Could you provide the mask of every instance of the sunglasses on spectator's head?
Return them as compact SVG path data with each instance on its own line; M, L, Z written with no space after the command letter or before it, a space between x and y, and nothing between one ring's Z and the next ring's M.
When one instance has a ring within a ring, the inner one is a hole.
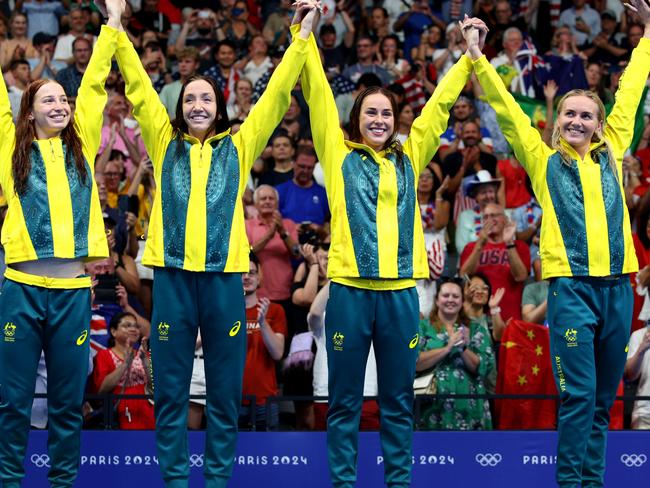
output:
M461 287L461 289L464 285L464 279L460 277L441 276L438 280L438 287L441 287L443 284L448 283L452 283L457 285Z

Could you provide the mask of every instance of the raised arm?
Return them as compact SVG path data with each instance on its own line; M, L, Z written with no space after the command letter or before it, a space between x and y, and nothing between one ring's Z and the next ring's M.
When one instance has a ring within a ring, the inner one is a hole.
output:
M139 57L126 33L122 31L119 34L116 55L117 62L126 84L125 89L126 96L133 106L133 113L140 126L143 140L154 167L154 171L160 168L168 145L173 136L171 124L166 110L153 86L150 79L143 66Z
M125 5L124 0L110 0L107 4L108 19L106 25L102 26L98 39L94 46L90 60L79 87L74 119L75 127L82 141L84 151L92 169L101 141L101 131L103 123L103 110L107 101L107 94L105 88L105 83L110 71L112 57L116 50L120 24L121 15Z
M1 72L0 75L0 130L2 134L0 138L0 187L1 185L0 194L9 200L9 196L13 189L11 188L12 184L10 178L12 171L12 157L15 144L15 124L14 126L10 102L6 85Z
M404 149L419 172L430 162L440 144L440 136L447 128L449 114L462 89L466 84L471 74L472 66L470 59L464 54L442 79L426 104L420 116L415 119L408 137L404 145Z
M517 158L531 177L538 172L545 171L546 161L553 150L543 143L542 138L538 130L532 127L530 120L508 91L494 68L487 60L481 51L479 37L484 35L476 26L476 19L469 19L469 24L464 20L462 31L468 46L467 54L473 61L475 73L485 93L487 102L494 108L500 128L513 149Z
M322 65L319 51L314 38L310 37L307 58L302 73L302 90L309 107L311 129L315 149L320 163L325 175L326 186L329 186L332 161L342 161L344 155L347 150L345 145L343 132L340 126L338 113L333 94Z
M282 60L273 73L266 88L237 133L233 137L233 142L239 151L243 174L247 174L251 169L257 157L261 154L273 132L281 121L291 102L291 91L295 85L306 59L308 47L308 38L313 38L311 31L312 22L315 16L316 9L313 4L305 2L299 5L296 15L301 19L301 24L296 24L300 35L294 35L294 41L285 53Z
M650 70L650 8L645 0L630 0L630 4L624 4L630 10L636 12L645 26L644 35L637 46L633 51L630 61L621 78L615 96L615 104L608 118L604 132L605 138L609 141L621 173L622 158L632 142L637 109L641 99L642 92Z

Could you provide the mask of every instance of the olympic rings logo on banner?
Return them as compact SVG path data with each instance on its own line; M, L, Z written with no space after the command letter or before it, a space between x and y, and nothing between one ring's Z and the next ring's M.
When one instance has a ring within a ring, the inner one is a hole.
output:
M501 454L497 453L478 453L475 457L475 461L483 467L494 467L498 465L502 460Z
M30 459L33 464L37 467L39 468L50 467L49 463L50 459L48 455L46 454L38 455L40 454L33 454Z
M203 467L204 463L203 454L191 454L189 458L189 463L190 467Z
M620 458L621 462L627 467L640 467L647 462L647 456L644 454L622 454Z

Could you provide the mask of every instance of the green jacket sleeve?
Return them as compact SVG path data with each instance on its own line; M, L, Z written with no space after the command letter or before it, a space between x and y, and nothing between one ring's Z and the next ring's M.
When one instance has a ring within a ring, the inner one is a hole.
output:
M248 173L251 169L255 160L264 149L270 137L289 107L291 100L291 91L295 86L306 59L308 44L306 40L297 38L290 46L285 53L282 60L273 73L265 90L247 118L242 124L239 131L233 136L233 142L238 150L243 173Z
M607 120L604 136L609 142L618 165L620 166L625 152L631 144L634 132L636 112L650 68L650 39L642 38L638 46L634 49L629 63L619 82L619 87L615 95L615 104Z
M82 78L77 97L74 119L75 127L82 141L83 149L92 171L94 172L94 162L101 143L101 131L103 123L103 110L107 101L107 94L105 88L105 83L110 71L111 61L116 48L118 31L108 26L103 25L94 47L89 63Z
M343 132L340 127L338 114L333 94L321 63L319 51L314 38L310 35L309 42L309 48L301 79L303 92L309 107L310 115L310 121L314 146L323 170L327 187L331 189L331 184L333 172L333 165L342 162L348 150L345 144ZM294 26L292 32L296 38L297 30Z
M471 61L467 56L463 55L443 78L426 104L419 117L415 119L408 137L404 145L404 151L408 156L419 173L431 160L440 145L440 136L447 128L449 113L460 93L470 77L472 66Z
M517 158L530 176L533 181L536 175L544 173L548 156L554 151L543 142L539 131L532 126L530 120L508 91L493 66L483 56L473 62L476 75L486 95L487 102L494 108L499 125L505 137L511 146Z
M144 143L157 175L162 165L167 147L172 138L172 129L168 114L157 93L153 87L151 81L142 64L140 59L126 33L120 32L118 38L116 58L126 84L125 89L126 96L133 106L133 113L140 126Z

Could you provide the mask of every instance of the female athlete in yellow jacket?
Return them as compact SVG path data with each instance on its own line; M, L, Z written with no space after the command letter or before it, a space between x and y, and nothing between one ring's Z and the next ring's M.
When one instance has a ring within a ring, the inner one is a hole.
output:
M415 280L428 277L428 268L416 189L419 173L431 160L438 147L441 133L446 130L450 109L469 78L471 67L470 59L463 56L442 80L415 123L403 147L397 141L397 104L392 93L382 88L369 88L358 95L350 115L351 131L350 140L345 140L340 125L334 98L321 64L318 48L310 38L308 55L302 75L303 90L310 109L311 127L316 151L323 169L332 217L332 241L329 254L328 275L332 280L326 316L326 326L329 378L328 451L332 483L337 487L350 487L355 485L359 418L362 403L364 374L370 343L375 347L381 415L381 439L384 456L386 484L393 487L410 486L413 391L413 383L417 353L419 311Z
M197 329L201 329L207 392L207 432L204 473L207 488L225 487L231 475L236 445L238 416L242 393L242 381L246 352L246 326L242 273L249 270L249 243L246 235L242 199L251 168L290 105L290 95L305 61L314 7L307 4L297 10L298 20L302 19L299 35L274 72L266 90L236 135L231 135L224 97L214 80L200 76L191 77L183 84L178 101L175 120L171 121L126 33L120 32L116 57L126 83L126 96L133 105L133 112L141 127L143 140L152 162L157 189L149 224L143 264L154 267L153 309L151 345L153 366L157 446L160 467L167 487L188 487L189 468L186 430L191 378Z
M481 21L468 21L468 28L463 30L478 79L497 114L497 119L517 158L526 170L543 211L540 252L543 276L550 281L547 317L551 333L551 358L561 401L558 426L557 482L562 487L603 487L606 437L609 421L609 411L624 369L632 316L632 293L628 274L638 269L623 188L622 159L632 140L635 115L650 68L650 8L644 0L632 0L632 8L645 24L645 34L636 48L620 82L615 105L605 121L605 108L597 95L589 91L573 90L559 100L551 147L547 146L503 84L495 70L481 53L479 38L485 36L486 28Z
M13 124L6 87L0 75L0 182L9 207L1 234L7 266L0 302L0 483L5 488L17 488L24 476L23 459L26 450L37 367L42 350L45 354L48 380L49 480L52 487L72 487L78 470L83 397L89 360L90 278L84 275L84 261L108 257L108 249L98 194L93 175L94 162L100 143L103 110L107 97L104 86L117 43L117 30L104 25L79 88L74 118L62 86L53 81L39 80L30 84L23 95L17 125ZM110 7L108 26L118 27L120 18L119 4Z

